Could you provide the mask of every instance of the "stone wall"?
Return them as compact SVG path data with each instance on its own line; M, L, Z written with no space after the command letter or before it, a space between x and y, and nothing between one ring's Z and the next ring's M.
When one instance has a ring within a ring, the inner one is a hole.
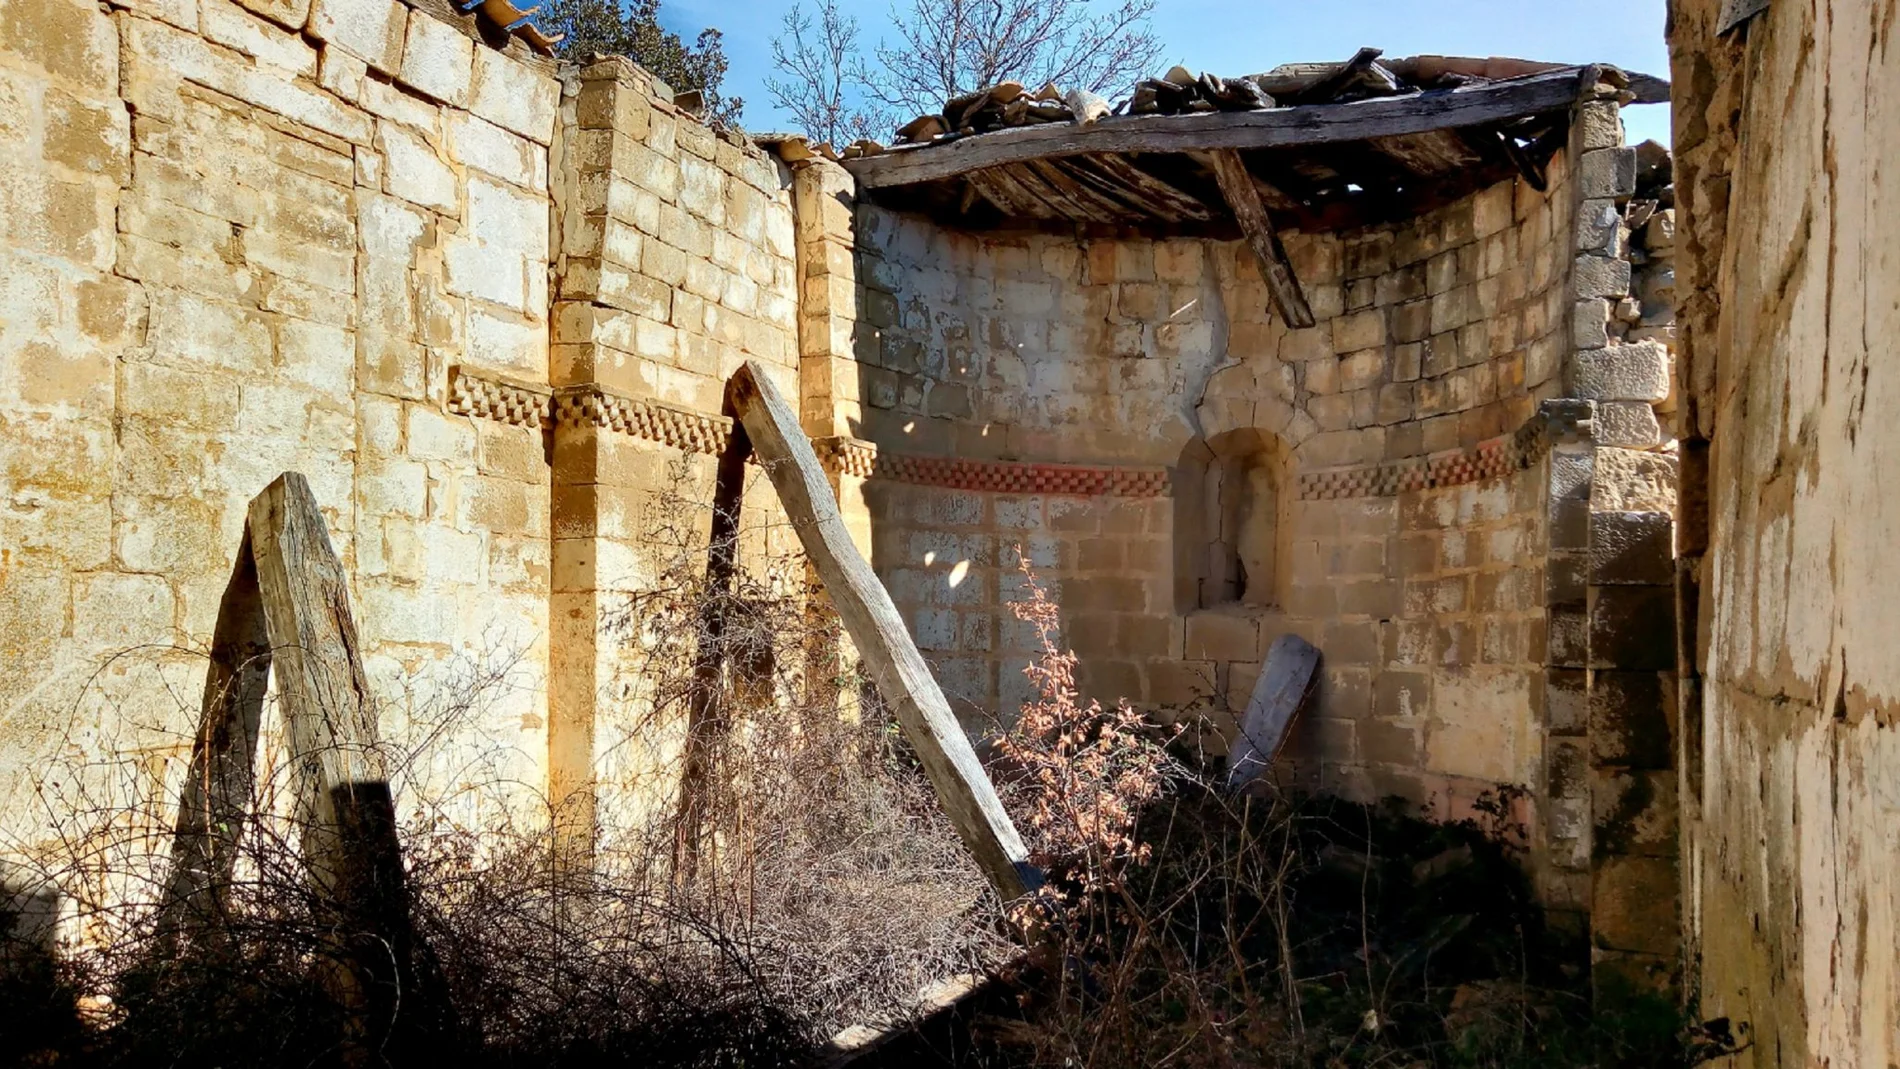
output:
M34 769L85 767L45 808L146 797L161 822L195 728L206 646L252 496L284 469L309 476L344 563L386 735L442 734L405 786L455 800L452 817L540 819L606 765L596 714L637 705L601 616L655 570L648 534L664 497L687 500L679 525L703 533L710 458L727 436L720 387L741 358L761 358L794 388L795 306L790 178L777 162L679 112L643 72L616 60L558 77L553 61L481 40L472 16L385 0L165 0L106 7L67 0L21 0L0 11L0 84L12 106L0 134L7 148L0 326L0 598L7 670L0 674L0 824L7 850L31 850L48 833ZM773 509L754 507L747 526L768 531Z
M1900 56L1892 46L1893 2L1856 0L1817 7L1774 3L1727 36L1717 36L1717 0L1676 0L1671 5L1675 78L1681 355L1677 422L1684 441L1678 598L1685 609L1682 810L1685 826L1685 920L1702 1017L1746 1022L1752 1046L1735 1060L1762 1066L1887 1065L1900 1058L1900 838L1893 833L1900 814L1900 657L1893 642L1900 620L1894 597L1900 512L1880 486L1900 456L1900 432L1880 415L1900 400L1891 340L1900 324L1900 223L1890 177L1898 166L1895 112Z
M891 476L865 489L875 563L973 724L1018 704L1033 636L1011 617L1019 547L1065 609L1064 639L1082 655L1082 683L1095 697L1209 715L1223 731L1245 705L1267 648L1281 633L1300 633L1326 652L1320 695L1288 747L1309 784L1365 799L1396 792L1449 817L1503 784L1541 791L1543 768L1545 481L1539 402L1559 395L1571 341L1572 160L1559 153L1545 194L1513 181L1400 225L1341 236L1285 235L1320 325L1289 332L1273 314L1250 253L1238 242L959 234L866 206L858 211L856 271L862 294L856 390L842 430L871 440ZM1242 595L1232 551L1221 565L1220 481L1259 466L1268 547L1252 557L1254 594ZM921 464L914 456L957 457L962 467Z
M24 0L6 5L0 66L12 117L7 122L4 373L0 381L0 444L7 498L0 520L7 669L0 681L7 832L30 843L36 834L19 795L36 784L24 771L51 760L111 762L136 753L156 781L177 773L194 725L202 659L250 498L283 469L308 474L354 581L359 627L393 734L435 711L405 699L412 684L430 691L458 666L511 662L510 685L465 726L486 756L470 775L539 778L544 729L548 476L536 431L471 421L445 411L451 363L545 381L549 196L547 157L560 89L547 62L479 45L463 28L382 0L234 4L219 0L173 0L114 8L68 0Z
M1631 298L1630 183L1613 84L1586 101L1542 184L1514 180L1394 225L1286 241L1320 323L1292 332L1277 320L1249 252L1233 241L959 233L858 203L850 176L823 160L791 168L675 109L665 88L622 59L566 68L482 40L468 17L381 0L143 0L108 9L62 0L19 0L0 13L0 85L18 104L0 132L22 165L7 171L0 421L0 614L4 849L31 849L50 833L40 814L89 804L63 795L29 806L39 769L88 767L79 788L151 798L160 825L196 722L204 652L252 495L287 468L310 476L345 562L387 734L437 739L403 789L454 798L456 819L556 817L577 854L664 811L685 722L663 714L628 622L629 601L707 533L715 457L731 438L721 387L742 360L757 360L799 407L858 535L973 731L1016 708L1034 644L1007 607L1020 594L1019 552L1056 594L1090 694L1131 700L1205 728L1195 739L1221 752L1275 637L1296 632L1325 652L1318 697L1290 741L1287 771L1306 785L1361 798L1398 793L1445 819L1471 816L1484 793L1510 786L1547 902L1608 917L1597 949L1647 976L1666 955L1651 922L1674 909L1673 828L1653 822L1671 766L1649 746L1672 684L1647 635L1668 629L1669 464L1656 411L1669 411L1667 330ZM742 552L800 596L807 578L768 485L748 473ZM827 687L838 651L817 650L806 683Z
M550 611L557 638L550 703L549 777L552 800L570 812L576 833L587 840L600 828L633 829L652 805L667 798L684 722L652 730L652 685L629 656L628 596L650 585L674 555L693 552L682 537L703 538L710 525L714 456L725 444L732 421L721 413L725 381L747 358L761 361L788 396L797 396L796 291L791 183L784 169L733 133L717 134L663 100L649 75L624 59L609 58L580 69L562 110L563 143L552 337L553 590ZM754 470L747 493L745 554L753 559L793 552L797 541L781 521L770 485ZM610 816L594 814L597 792Z

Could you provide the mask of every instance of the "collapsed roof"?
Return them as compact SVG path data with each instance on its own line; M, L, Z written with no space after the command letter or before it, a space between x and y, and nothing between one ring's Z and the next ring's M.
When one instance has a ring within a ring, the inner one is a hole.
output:
M904 129L936 137L886 150L862 142L844 162L868 198L889 207L921 211L963 228L1070 225L1232 234L1234 226L1219 184L1215 155L1237 152L1265 208L1282 227L1331 232L1416 214L1516 174L1541 188L1543 167L1564 140L1572 107L1603 79L1625 89L1629 103L1666 103L1668 82L1603 66L1566 66L1518 60L1423 56L1382 62L1378 49L1365 49L1346 63L1298 64L1243 78L1194 77L1178 67L1164 79L1145 80L1119 114L1088 121L1086 95L1045 91L1030 96L1015 82L951 101L940 120L925 116Z
M891 149L862 141L848 149L844 165L856 178L861 197L894 209L920 211L961 229L1041 227L1247 238L1262 269L1274 306L1291 326L1312 326L1314 318L1277 235L1283 229L1336 232L1413 216L1518 175L1542 191L1545 166L1567 139L1573 107L1608 83L1624 103L1667 103L1668 82L1603 65L1565 66L1518 60L1423 56L1385 62L1369 47L1343 63L1293 65L1230 80L1175 68L1165 78L1145 80L1113 115L1102 98L1049 86L1030 96L1020 83L1006 83L949 101L941 116L922 116L899 132L914 142Z

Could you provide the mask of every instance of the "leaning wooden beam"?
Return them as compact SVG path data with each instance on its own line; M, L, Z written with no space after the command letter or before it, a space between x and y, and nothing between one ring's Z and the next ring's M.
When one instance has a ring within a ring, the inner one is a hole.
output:
M984 168L1041 157L1142 152L1162 153L1320 144L1480 125L1566 109L1595 86L1581 86L1581 72L1573 67L1513 80L1346 103L1179 116L1141 115L1105 119L1089 125L1051 124L1016 128L881 153L844 162L863 188L905 185L951 177Z
M166 898L159 919L160 934L167 940L201 929L225 911L239 841L253 805L257 739L272 662L272 653L261 602L251 537L247 526L239 547L233 572L222 597L214 629L198 726L175 829Z
M1291 634L1280 637L1271 648L1247 707L1240 732L1229 750L1227 787L1233 790L1243 789L1265 773L1283 745L1294 718L1312 688L1320 654L1315 647Z
M841 620L885 701L890 704L952 823L1001 898L1010 902L1041 884L1042 876L1028 861L1025 848L967 738L883 586L853 542L832 495L830 483L793 411L756 361L747 361L728 383L728 397Z
M345 1045L420 1057L428 1040L419 1034L441 1003L431 974L419 965L387 771L378 744L377 718L348 601L346 577L307 481L298 473L286 473L269 485L250 505L248 522L281 710L302 802L305 855L340 972L339 993L352 1007L355 1031Z
M1315 325L1316 320L1278 237L1276 229L1265 208L1253 178L1236 150L1219 150L1208 155L1220 189L1254 253L1275 306L1289 327L1307 328Z

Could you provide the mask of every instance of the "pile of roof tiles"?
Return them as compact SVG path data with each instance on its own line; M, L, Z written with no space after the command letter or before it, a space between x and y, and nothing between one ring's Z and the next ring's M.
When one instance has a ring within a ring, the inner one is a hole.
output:
M1539 72L1555 65L1500 59L1479 60L1424 56L1382 62L1380 49L1366 48L1344 63L1300 63L1283 65L1265 73L1228 78L1176 66L1160 77L1138 81L1130 97L1114 108L1098 94L1076 90L1064 92L1052 83L1031 95L1020 82L1006 82L949 100L940 115L921 116L897 131L898 143L916 143L1049 122L1091 123L1109 114L1160 115L1245 111L1312 104L1337 103L1467 85Z
M1542 72L1558 65L1510 59L1476 59L1436 56L1383 60L1381 49L1364 48L1348 61L1285 64L1264 73L1228 78L1175 66L1163 76L1139 81L1128 98L1115 105L1093 91L1063 90L1052 82L1031 93L1022 82L1008 81L950 99L938 114L920 116L896 131L897 144L925 144L1006 129L1052 123L1090 124L1110 115L1183 115L1339 103L1462 86ZM867 138L839 151L827 144L805 146L799 138L784 138L801 142L793 153L848 159L880 153L886 146Z

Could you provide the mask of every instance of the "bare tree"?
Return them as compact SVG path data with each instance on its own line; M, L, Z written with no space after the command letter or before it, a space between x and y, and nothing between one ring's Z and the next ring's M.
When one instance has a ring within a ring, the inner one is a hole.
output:
M874 97L905 115L934 113L949 98L1007 80L1018 80L1032 87L1048 82L1098 93L1129 82L1147 72L1162 50L1148 20L1156 0L1124 0L1116 7L1103 9L1090 0L913 0L908 16L893 12L900 39L895 46L880 43L869 85Z
M876 136L888 123L888 117L862 93L870 78L858 45L859 28L856 18L841 14L835 0L820 0L815 21L800 2L783 15L784 34L772 44L774 65L785 75L765 80L774 103L791 114L799 128L812 138L841 146L856 139Z
M1156 0L992 0L910 0L909 10L891 9L898 40L878 43L869 62L859 48L857 20L838 13L834 0L820 0L816 23L799 1L785 17L786 36L774 45L774 61L785 78L768 83L776 102L790 111L808 136L837 144L878 128L888 133L891 120L938 112L948 99L1011 79L1034 87L1052 81L1066 90L1112 91L1149 71L1163 48L1149 21Z

